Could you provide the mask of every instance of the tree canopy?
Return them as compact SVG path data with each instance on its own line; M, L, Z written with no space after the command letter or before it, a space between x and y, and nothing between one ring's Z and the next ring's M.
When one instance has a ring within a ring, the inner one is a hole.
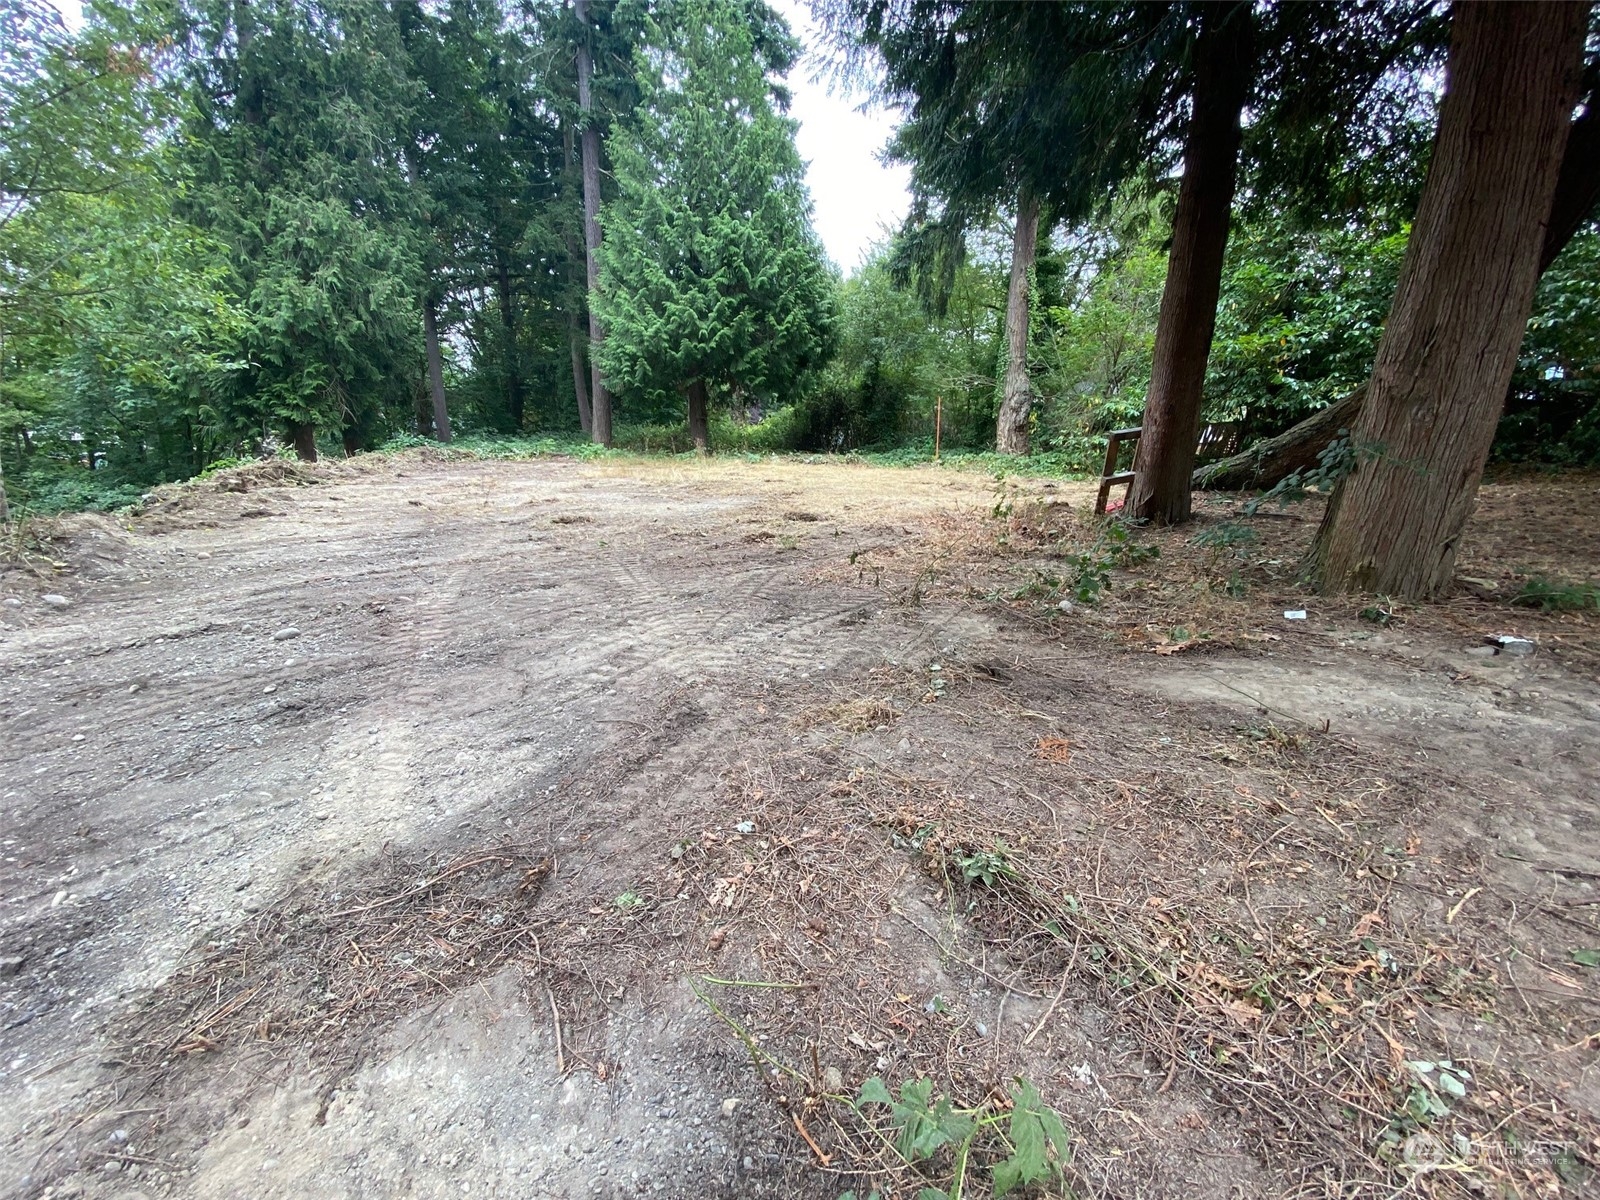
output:
M808 374L825 363L831 348L832 282L808 219L809 206L791 123L775 111L750 31L738 8L721 0L696 0L681 7L653 60L649 104L611 139L617 196L606 208L600 307L610 334L601 363L616 387L656 400L698 382L720 389L742 404L783 405L801 396Z
M1325 444L1291 438L1298 421L1346 409L1371 377L1442 139L1439 104L1459 12L1422 0L1298 4L966 4L948 0L819 0L814 6L836 65L903 117L885 154L912 167L907 220L847 279L831 270L815 233L788 103L801 46L764 0L524 0L95 0L75 28L42 0L4 0L0 19L0 469L25 505L115 504L234 455L357 451L412 437L557 435L635 446L847 449L920 444L939 422L944 445L994 446L1069 470L1096 470L1108 429L1144 424L1133 512L1157 520L1184 519L1199 424L1225 421L1241 442L1288 438L1304 464ZM1529 308L1501 397L1489 457L1570 462L1600 457L1594 376L1600 59L1591 4Z

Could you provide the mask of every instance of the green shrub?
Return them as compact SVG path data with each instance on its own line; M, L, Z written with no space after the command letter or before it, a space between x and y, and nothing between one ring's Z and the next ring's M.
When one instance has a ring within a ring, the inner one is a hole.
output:
M1549 580L1542 577L1536 577L1527 581L1510 602L1514 606L1538 608L1546 612L1585 611L1600 611L1600 584L1571 582L1563 580Z

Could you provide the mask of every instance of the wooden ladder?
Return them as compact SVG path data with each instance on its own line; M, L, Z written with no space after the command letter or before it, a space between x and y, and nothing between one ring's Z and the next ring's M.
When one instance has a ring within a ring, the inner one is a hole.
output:
M1142 426L1111 431L1107 436L1107 450L1094 515L1104 515L1111 489L1119 485L1127 485L1130 492L1135 475L1134 471L1117 471L1122 443L1137 441L1142 433ZM1196 460L1198 465L1238 453L1242 430L1238 422L1207 423L1202 428L1198 442ZM1124 505L1128 493L1124 493Z
M1135 475L1132 470L1118 472L1120 452L1123 443L1136 441L1142 435L1142 426L1110 431L1108 436L1105 462L1094 512L1097 517L1105 514L1111 488L1126 484L1130 492ZM1128 493L1124 493L1124 504Z

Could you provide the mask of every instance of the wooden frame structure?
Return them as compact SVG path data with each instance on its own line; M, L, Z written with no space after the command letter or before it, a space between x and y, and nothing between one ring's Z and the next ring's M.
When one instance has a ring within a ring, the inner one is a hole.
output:
M1118 471L1121 448L1124 443L1137 441L1142 434L1142 426L1113 430L1107 436L1106 455L1095 508L1095 516L1105 515L1111 488L1125 484L1124 505L1135 476L1134 470ZM1241 438L1241 427L1235 422L1205 424L1202 428L1198 442L1196 459L1197 465L1227 457L1237 452Z
M1126 485L1129 492L1135 476L1131 469L1120 473L1118 467L1121 447L1124 442L1135 442L1142 434L1142 426L1110 431L1108 435L1106 456L1095 507L1095 516L1105 515L1110 490L1119 484ZM1125 504L1128 492L1124 492Z

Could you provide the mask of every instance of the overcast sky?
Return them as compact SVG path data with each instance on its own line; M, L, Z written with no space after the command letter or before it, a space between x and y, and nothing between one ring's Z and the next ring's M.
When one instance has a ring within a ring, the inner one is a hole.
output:
M806 0L770 0L806 44L808 53L787 80L795 95L790 115L800 122L797 140L800 155L808 162L807 179L815 206L814 223L830 257L848 274L863 261L871 245L900 223L909 206L909 168L883 165L877 157L895 127L894 115L880 110L864 113L857 111L862 97L839 94L826 78L815 80L821 62L812 48L818 44Z

